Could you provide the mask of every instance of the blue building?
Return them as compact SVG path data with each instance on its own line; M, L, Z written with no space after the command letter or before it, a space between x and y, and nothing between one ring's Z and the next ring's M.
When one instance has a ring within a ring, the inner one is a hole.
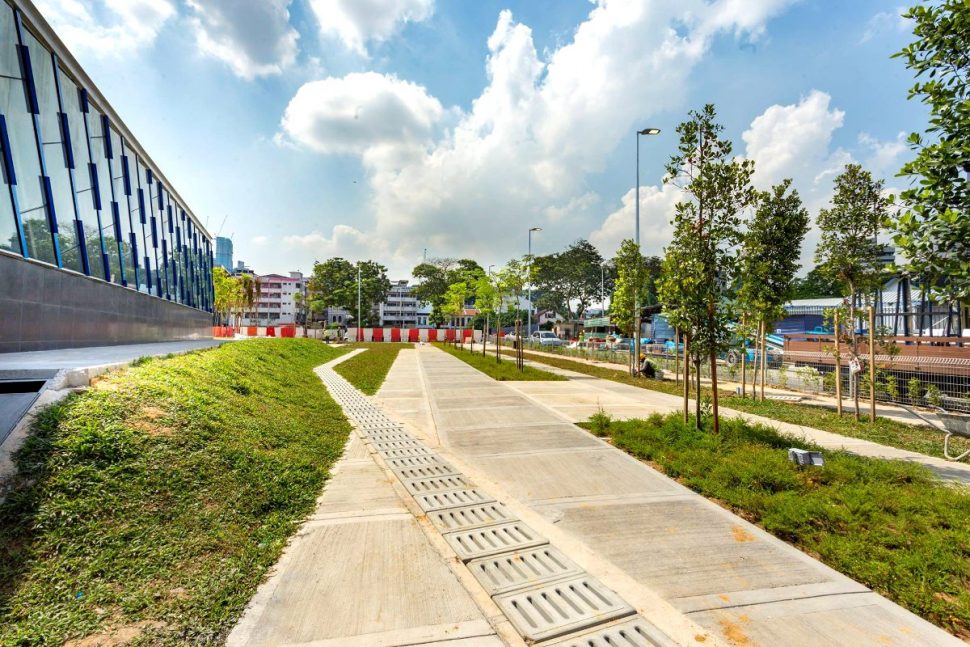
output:
M215 238L215 258L214 265L223 267L227 272L232 273L234 269L233 266L233 244L231 238L221 237Z
M0 201L0 352L32 349L200 337L207 334L213 303L211 237L158 167L29 0L0 0Z

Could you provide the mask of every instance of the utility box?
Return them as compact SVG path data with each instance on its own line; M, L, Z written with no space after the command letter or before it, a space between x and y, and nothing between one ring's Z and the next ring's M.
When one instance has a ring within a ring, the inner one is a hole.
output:
M817 451L812 451L794 448L790 448L788 451L789 460L795 464L801 466L824 466L824 460L821 452Z

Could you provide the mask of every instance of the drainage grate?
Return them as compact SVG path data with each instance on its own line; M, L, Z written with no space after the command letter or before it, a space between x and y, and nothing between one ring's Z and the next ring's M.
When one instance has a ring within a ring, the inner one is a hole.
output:
M556 637L625 616L634 614L634 610L614 593L587 575L573 579L549 584L532 589L495 596L495 601L519 632L528 639L536 641Z
M424 448L423 443L413 439L407 439L403 440L381 441L376 441L372 444L380 451L395 449Z
M439 466L448 469L450 474L456 471L447 463L438 457L432 454L427 455L411 456L401 458L389 459L386 461L389 467L393 470L402 470L408 468L423 466Z
M443 536L452 548L462 560L466 562L473 559L532 547L547 544L547 541L522 522L516 521L499 525L447 533Z
M502 503L487 503L466 507L443 510L429 513L428 517L441 532L447 532L478 527L511 521L515 519Z
M432 454L430 449L423 447L413 447L401 449L381 449L376 443L372 446L386 458L398 458L419 456Z
M405 488L414 495L436 492L456 490L468 488L472 485L460 475L444 476L404 481Z
M468 564L469 569L490 595L496 595L537 585L543 582L581 575L583 571L555 547L549 545L515 553L474 560Z
M429 464L427 465L417 465L393 470L402 481L431 478L455 474L456 473L450 466L442 464Z
M475 489L466 489L447 492L440 492L418 495L414 497L418 504L426 512L430 512L455 507L466 506L479 503L490 502L494 500Z
M397 441L413 440L413 436L403 431L399 431L397 432L387 432L369 433L363 437L364 442L373 443L383 443Z
M677 647L677 643L664 634L656 627L642 618L637 617L630 620L576 636L572 636L552 643L544 643L544 647Z

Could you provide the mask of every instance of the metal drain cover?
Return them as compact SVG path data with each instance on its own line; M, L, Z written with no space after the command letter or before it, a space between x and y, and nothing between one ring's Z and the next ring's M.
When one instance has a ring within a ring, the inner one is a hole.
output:
M405 488L413 494L421 494L470 488L473 485L460 475L450 475L448 476L434 477L404 481Z
M403 440L376 441L372 444L380 451L392 449L424 448L424 444L416 440L410 439Z
M376 443L371 445L385 457L391 459L428 455L432 454L431 450L424 447L412 447L401 449L383 449Z
M393 470L402 481L437 477L456 474L456 473L450 465L433 463L431 464L410 466Z
M543 647L677 647L678 643L675 642L646 620L638 616L633 619L593 631L551 642L543 643Z
M556 637L632 614L634 610L616 594L587 575L573 579L552 583L526 590L495 596L495 601L519 632L528 639L535 641Z
M520 521L447 533L442 535L463 562L467 562L473 559L542 545L549 543L537 533Z
M447 463L438 457L432 454L411 456L401 458L387 459L388 466L393 470L402 470L407 468L423 466L440 466L448 469L450 473L456 473L454 469Z
M388 432L368 433L363 438L365 442L375 443L379 442L383 443L386 442L397 441L414 440L413 436L403 431L396 431L394 432Z
M491 596L534 586L542 583L581 575L583 570L552 545L547 545L528 550L474 560L468 563L469 569Z
M493 501L493 499L475 489L466 489L447 492L439 492L417 495L414 498L422 509L427 512L449 508Z
M460 508L454 508L433 512L428 514L429 519L442 533L458 530L474 528L494 524L513 521L515 519L502 503L486 503Z

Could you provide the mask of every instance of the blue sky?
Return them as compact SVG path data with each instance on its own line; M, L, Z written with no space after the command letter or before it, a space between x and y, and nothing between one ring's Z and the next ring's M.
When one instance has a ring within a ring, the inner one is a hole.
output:
M847 161L860 161L897 188L896 169L910 155L899 134L925 127L925 110L905 97L912 78L899 61L888 57L912 39L898 4L871 0L628 0L534 0L505 2L446 0L36 0L39 7L209 230L233 236L236 255L260 273L309 270L314 260L337 255L380 260L402 279L422 256L472 256L487 266L524 253L528 227L544 227L534 240L536 253L554 252L577 238L590 238L607 256L633 231L635 127L660 126L662 135L641 141L641 227L645 250L658 254L671 235L667 221L680 194L660 184L664 162L675 148L674 128L690 109L713 101L737 154L755 159L761 187L791 176L813 214L829 200L832 178ZM815 244L812 232L802 258L809 260Z

